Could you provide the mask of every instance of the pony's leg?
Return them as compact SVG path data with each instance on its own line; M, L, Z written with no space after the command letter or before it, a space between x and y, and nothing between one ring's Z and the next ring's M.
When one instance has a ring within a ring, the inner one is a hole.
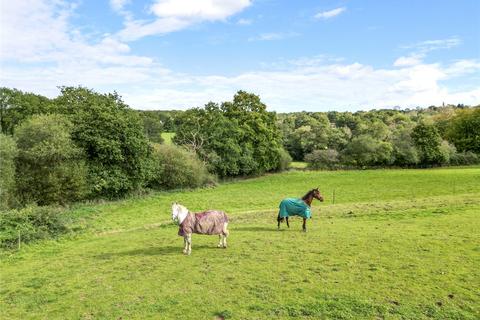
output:
M289 228L289 219L287 215L286 219L286 223L288 228Z
M304 232L308 231L306 229L306 218L303 218L303 232Z
M185 235L184 238L184 246L183 253L186 254L187 252L187 243L188 245L187 239L187 235Z
M219 248L223 246L223 235L221 234L219 234L219 242L217 246L218 248L219 246Z
M280 225L281 221L280 215L278 215L277 220L277 228L280 229Z
M190 255L192 250L192 246L191 241L192 234L190 233L188 234L187 235L187 255Z
M229 234L229 230L227 229L228 225L228 223L224 223L223 230L222 229L223 233L223 245L222 243L223 248L227 248L227 238Z

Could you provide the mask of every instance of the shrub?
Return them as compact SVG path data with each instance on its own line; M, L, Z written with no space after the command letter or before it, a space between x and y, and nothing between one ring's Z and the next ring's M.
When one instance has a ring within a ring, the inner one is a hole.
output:
M315 150L309 154L305 155L305 160L308 164L308 167L312 169L332 169L337 168L339 163L338 152L332 149L327 149L325 150Z
M282 148L279 152L280 154L280 160L278 164L277 170L279 171L283 171L288 169L292 161L292 157L290 155L286 150Z
M480 157L476 154L472 152L468 151L467 152L463 152L454 154L450 159L450 164L453 165L469 165L476 164L480 163Z
M366 166L389 165L392 163L392 158L393 148L391 143L378 140L368 135L360 135L352 139L342 153L343 159L346 163L357 166Z
M0 133L0 210L5 210L12 206L15 200L14 193L15 195L15 158L17 154L17 148L14 139L11 137Z
M62 208L45 206L40 207L36 206L30 206L22 209L5 211L0 212L0 246L4 248L12 248L18 246L19 237L22 244L42 239L56 237L69 231L68 224L69 220L63 213Z
M204 163L199 160L195 153L186 150L180 147L173 145L160 145L155 148L153 156L154 160L153 169L153 176L149 184L152 188L159 189L193 188L202 186L215 182L214 178L208 171Z
M456 154L456 150L455 146L451 144L444 140L443 140L440 145L439 149L442 156L443 161L442 164L450 164L451 160L455 155Z
M17 166L17 191L22 203L34 202L41 205L56 203L64 203L81 199L86 195L86 168L84 164L82 151L76 147L70 137L72 125L63 115L36 115L22 123L16 130L15 135L19 152L16 160Z

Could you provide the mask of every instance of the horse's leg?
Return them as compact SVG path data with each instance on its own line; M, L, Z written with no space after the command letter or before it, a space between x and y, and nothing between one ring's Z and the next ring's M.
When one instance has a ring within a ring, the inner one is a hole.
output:
M192 235L193 234L189 233L187 235L187 255L190 255L191 254L192 246L191 241L192 243L191 239Z
M227 248L227 238L229 234L229 232L227 228L228 227L228 223L224 223L223 230L222 229L223 235L223 248Z
M219 234L219 242L217 246L218 248L219 246L219 248L223 246L223 234Z
M183 253L186 254L187 252L187 248L188 250L187 246L188 242L187 241L187 235L184 235L184 246Z
M286 223L288 228L289 228L289 219L287 215L286 219Z
M280 225L281 221L280 215L278 215L277 220L277 228L280 229Z
M303 218L303 232L304 232L308 231L306 229L306 218Z

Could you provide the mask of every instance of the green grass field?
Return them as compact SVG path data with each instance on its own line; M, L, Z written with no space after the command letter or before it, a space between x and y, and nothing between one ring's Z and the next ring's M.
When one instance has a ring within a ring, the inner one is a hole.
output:
M3 253L1 264L1 286L0 319L347 319L480 319L480 168L473 168L422 170L378 170L322 172L294 171L224 184L211 189L158 193L147 197L89 206L78 206L74 212L89 228L82 234L25 246L18 253ZM183 240L177 236L178 227L169 222L171 201L179 201L193 211L209 208L225 209L231 217L229 249L216 249L217 237L194 235L192 256L181 255ZM302 196L308 188L319 187L326 199L325 203L313 202L313 220L308 222L308 233L301 232L301 219L291 219L291 229L277 231L275 219L278 203L285 196Z
M175 133L173 132L162 132L162 135L161 135L164 140L164 142L162 143L169 145L173 144L172 141L172 140L175 135Z

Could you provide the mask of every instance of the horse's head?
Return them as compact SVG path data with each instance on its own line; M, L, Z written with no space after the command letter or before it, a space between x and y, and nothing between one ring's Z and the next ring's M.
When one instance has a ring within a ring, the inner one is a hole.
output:
M185 207L181 205L176 202L172 203L172 219L173 221L178 223L182 217L183 216L185 216L185 213L188 213L188 209Z
M318 200L322 202L324 201L324 199L320 192L319 188L318 187L314 189L313 190L313 197Z

